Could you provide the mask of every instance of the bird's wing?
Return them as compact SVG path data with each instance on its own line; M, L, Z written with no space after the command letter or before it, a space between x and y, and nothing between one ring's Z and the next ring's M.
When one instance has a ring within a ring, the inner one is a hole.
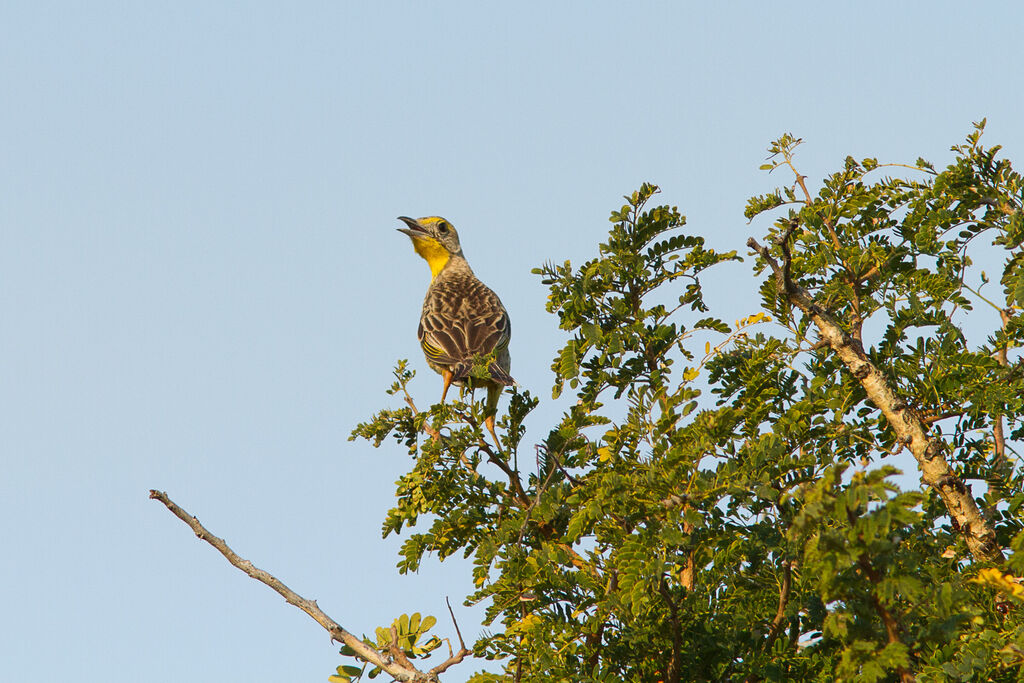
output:
M508 346L511 335L511 328L509 316L495 293L477 280L469 282L463 280L448 286L441 285L431 298L430 304L424 308L418 331L418 335L422 348L429 359L439 364L449 366L466 363L472 364L474 356L500 353Z

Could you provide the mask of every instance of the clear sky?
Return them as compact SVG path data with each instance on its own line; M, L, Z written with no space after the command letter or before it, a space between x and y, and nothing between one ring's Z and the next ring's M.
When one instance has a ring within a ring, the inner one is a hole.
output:
M848 155L946 163L974 120L989 117L987 139L1024 164L1024 12L1018 2L696 3L212 3L0 2L0 681L323 682L341 660L320 626L233 568L146 494L151 487L164 490L252 561L275 574L355 633L370 632L404 611L436 614L442 636L451 635L443 598L450 594L467 639L479 633L480 611L458 606L469 585L467 564L427 562L418 576L401 577L394 568L399 539L380 540L380 525L407 460L403 448L346 441L354 424L393 401L384 394L395 359L409 357L420 372L412 388L422 404L437 399L441 382L425 366L414 335L428 274L394 217L442 214L459 228L465 253L479 276L501 295L513 319L512 374L536 395L550 396L550 359L562 338L531 268L547 260L587 259L606 230L608 212L643 181L655 182L714 248L744 250L744 239L767 229L742 218L745 199L788 181L758 172L769 141L788 131L805 139L799 158L813 180ZM716 283L711 295L729 319L757 310L749 259ZM546 403L533 415L526 441L541 439L559 408ZM466 662L445 679L463 682L478 666Z

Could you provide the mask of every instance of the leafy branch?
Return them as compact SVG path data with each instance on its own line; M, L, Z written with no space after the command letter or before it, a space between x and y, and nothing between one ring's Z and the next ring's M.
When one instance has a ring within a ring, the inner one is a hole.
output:
M791 255L788 243L795 225L776 241L782 253L781 263L772 257L770 250L751 238L746 242L770 267L774 275L778 295L806 314L814 323L823 339L860 384L873 404L880 409L902 444L906 445L917 460L924 482L939 493L950 515L963 531L970 551L979 561L1000 561L1004 558L994 531L982 514L969 490L950 466L943 454L949 447L943 440L929 433L929 426L893 389L883 374L871 361L860 342L847 333L832 314L814 301L807 291L794 283L790 274Z

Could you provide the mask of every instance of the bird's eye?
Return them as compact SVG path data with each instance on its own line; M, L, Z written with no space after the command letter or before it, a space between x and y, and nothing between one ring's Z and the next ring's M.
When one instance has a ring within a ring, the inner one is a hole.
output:
M437 227L439 232L442 233L447 233L449 226L446 222L442 221L440 222L439 222Z

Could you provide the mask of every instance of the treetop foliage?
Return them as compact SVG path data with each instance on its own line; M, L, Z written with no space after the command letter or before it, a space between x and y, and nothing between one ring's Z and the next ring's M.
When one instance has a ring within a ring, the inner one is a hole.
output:
M498 663L502 673L477 673L473 682L498 681L1017 681L1024 661L1024 546L1019 443L1024 435L1024 322L1024 182L1009 162L982 144L982 121L941 171L923 160L905 166L850 158L812 190L793 157L800 140L788 135L773 143L765 169L793 182L749 201L745 213L766 244L751 239L762 307L732 325L717 317L704 298L701 277L711 270L743 267L737 251L718 252L690 231L677 208L651 204L659 189L646 183L610 215L611 228L595 257L579 265L549 263L535 270L549 288L547 306L569 338L553 357L554 398L570 390L576 399L540 441L524 443L525 421L540 399L516 389L500 422L501 445L484 436L482 406L470 397L417 410L412 392L413 373L402 360L389 393L403 403L378 413L352 433L379 446L393 438L411 455L411 468L397 483L397 502L384 521L383 534L405 534L398 570L415 571L427 555L472 557L474 583L465 602L485 604L487 629L471 646L475 656ZM412 659L439 645L406 621L403 631L380 630L374 648L396 632ZM973 261L980 252L1000 268L997 293ZM964 333L963 316L973 309L971 326L989 325L983 340ZM333 679L352 680L369 671L345 664Z

